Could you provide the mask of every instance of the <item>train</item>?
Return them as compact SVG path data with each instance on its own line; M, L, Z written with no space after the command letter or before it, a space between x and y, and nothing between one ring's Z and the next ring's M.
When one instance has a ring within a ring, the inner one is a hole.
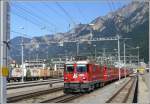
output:
M102 65L96 64L96 62L88 60L79 60L77 61L70 61L65 63L64 68L64 93L79 92L90 92L96 89L97 88L104 86L104 85L117 80L119 79L119 69L117 67L109 65L104 64ZM126 69L126 71L124 68L120 68L120 78L127 76L132 73L131 71Z
M7 78L7 82L12 82L12 81L16 82L20 82L22 79L22 77L25 81L38 80L43 79L47 79L53 77L60 77L58 76L62 77L63 75L63 70L55 70L55 71L51 68L50 67L46 67L45 62L44 64L43 60L32 60L28 61L25 61L25 64L24 62L23 67L18 65L14 62L12 62L9 66L9 74Z
M49 78L56 77L62 77L63 75L63 71L59 70L53 71L55 70L51 70L47 68L42 69L44 68L40 68L34 67L36 68L30 68L24 69L23 73L22 70L22 68L10 68L9 72L9 76L7 78L7 82L20 82L22 79L22 74L23 76L24 81L27 81L40 80L40 79L45 80Z

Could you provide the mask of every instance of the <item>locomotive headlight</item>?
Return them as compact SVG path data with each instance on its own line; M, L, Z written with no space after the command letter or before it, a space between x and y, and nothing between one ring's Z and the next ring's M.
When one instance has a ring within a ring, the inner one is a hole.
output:
M65 81L66 80L69 78L65 77Z
M77 78L78 77L76 73L75 75L74 73L73 78Z
M86 80L86 78L84 77L81 79Z

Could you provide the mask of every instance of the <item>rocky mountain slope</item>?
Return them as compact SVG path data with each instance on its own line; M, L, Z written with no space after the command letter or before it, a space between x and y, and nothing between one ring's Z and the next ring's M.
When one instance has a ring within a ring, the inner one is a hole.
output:
M25 59L29 59L30 58L34 59L38 57L39 58L45 58L50 57L57 56L61 54L75 55L76 53L76 44L74 43L64 43L63 47L59 46L57 43L55 44L50 45L49 42L59 42L63 40L85 39L90 39L90 33L92 30L93 38L104 37L110 37L114 36L119 35L126 38L130 38L132 39L125 42L130 46L134 47L139 46L140 48L140 58L144 58L145 62L149 61L148 60L148 42L149 18L149 7L148 3L142 2L133 2L127 5L126 5L119 9L114 12L110 12L105 16L101 17L101 16L90 22L95 25L91 25L93 26L86 24L80 24L76 25L76 27L65 33L59 33L51 35L47 35L39 37L35 37L31 39L24 38L25 46ZM16 60L20 63L20 49L21 49L20 45L18 45L21 41L21 37L17 37L11 40L11 46L16 48L11 48L10 53L11 58ZM102 48L111 49L117 48L116 42L101 42L97 43L91 43L93 44L97 44L97 50L102 51ZM92 45L86 44L81 44L80 47L80 51L81 53L90 51L91 53L93 50ZM122 48L123 46L121 42L121 54L123 54L123 50ZM128 53L127 51L127 54L132 54L130 53L136 54L135 50L134 52ZM38 45L37 44L37 43L42 43ZM31 44L33 45L28 45Z

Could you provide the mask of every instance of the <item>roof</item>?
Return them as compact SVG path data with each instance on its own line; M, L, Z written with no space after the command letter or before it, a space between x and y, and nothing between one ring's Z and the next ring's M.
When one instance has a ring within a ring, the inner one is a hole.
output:
M74 64L76 62L74 61L68 61L64 64Z
M83 60L81 61L67 61L66 64L76 64L74 63L79 64L87 64L91 62L88 60Z
M90 62L87 60L83 61L78 61L75 63L80 64L88 64Z

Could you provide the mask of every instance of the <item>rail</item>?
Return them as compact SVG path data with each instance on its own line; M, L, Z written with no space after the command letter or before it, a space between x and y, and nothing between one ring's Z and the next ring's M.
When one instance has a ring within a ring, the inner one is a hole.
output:
M37 83L42 82L55 81L63 79L62 80L64 79L62 78L56 78L58 79L53 79L43 80L33 81L21 82L8 83L7 82L7 86L20 85L24 84Z
M24 93L13 96L7 98L7 103L11 103L19 101L25 99L34 97L46 94L50 93L54 93L54 92L63 90L63 89L62 85L61 87L53 88L44 90L40 90L39 92L39 90L28 93Z
M132 78L126 83L114 94L105 102L108 103L126 103L131 92L131 89L134 87L136 86L134 86L137 80L137 77L133 76L134 77L130 77Z
M84 94L63 94L63 95L50 99L45 100L40 102L41 103L65 103L77 98L83 95Z
M63 82L63 80L59 80L57 81L51 81L47 82L49 81L45 82L34 83L30 83L19 85L21 84L17 85L7 86L7 90L12 89L22 88L27 87L37 86L42 85L52 84L59 83Z

